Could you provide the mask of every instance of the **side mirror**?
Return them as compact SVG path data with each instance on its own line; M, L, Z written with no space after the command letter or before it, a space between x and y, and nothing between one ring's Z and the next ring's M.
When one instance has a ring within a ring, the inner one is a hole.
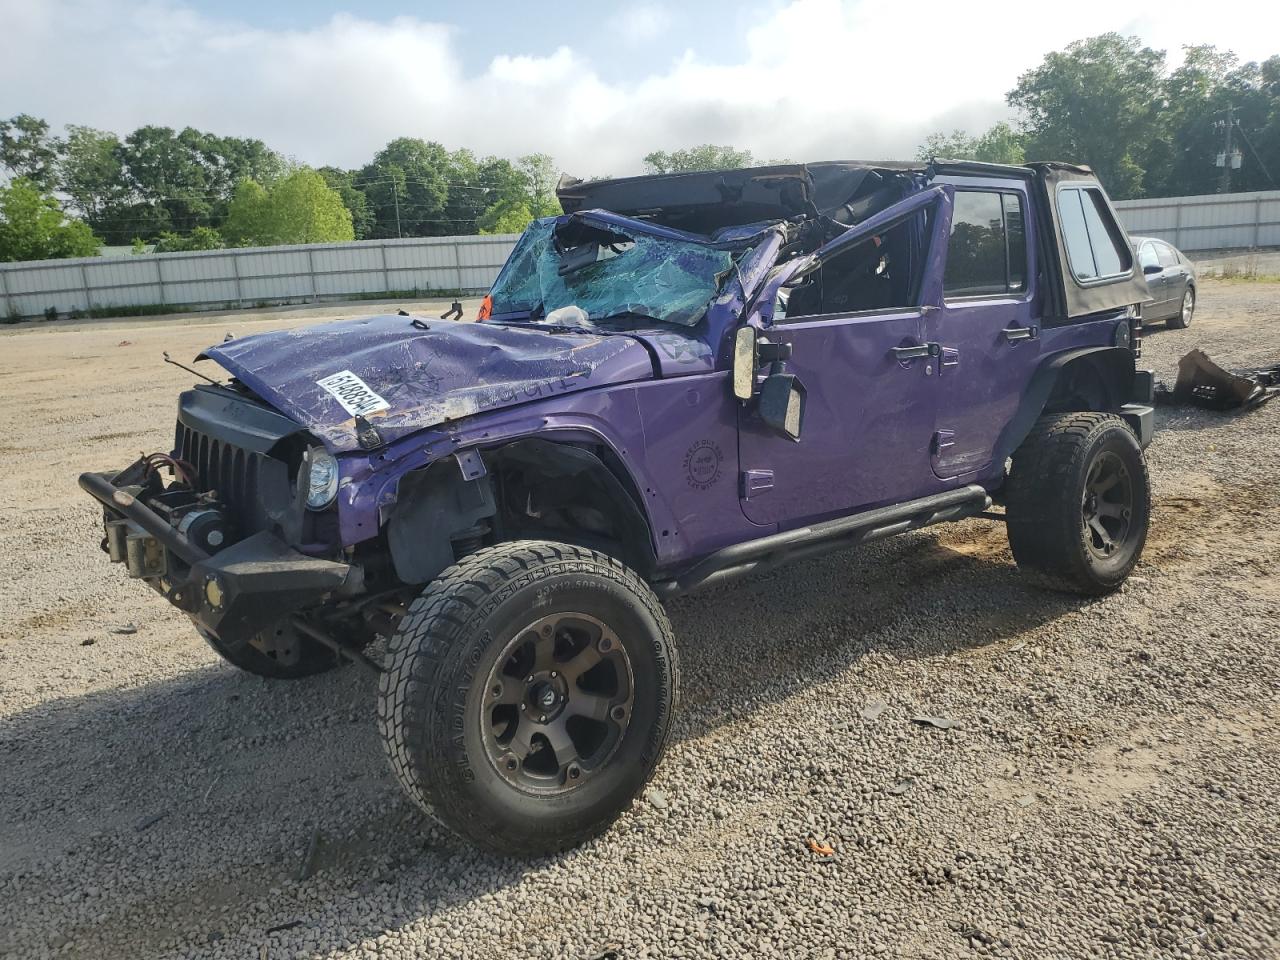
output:
M1148 264L1143 267L1143 274L1148 275L1159 274L1163 268L1158 264Z
M756 328L745 325L738 328L735 333L732 375L734 396L740 401L749 401L754 394L756 372L759 366L758 345L758 334Z
M801 434L807 391L797 376L779 371L782 363L778 363L762 385L759 403L759 414L766 424L784 434L794 441L798 441Z

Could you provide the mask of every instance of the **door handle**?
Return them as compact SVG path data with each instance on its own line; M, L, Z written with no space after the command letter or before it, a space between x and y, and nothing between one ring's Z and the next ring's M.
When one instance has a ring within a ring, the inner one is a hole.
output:
M941 349L938 343L931 342L917 345L893 347L890 351L898 361L937 356Z
M1038 337L1038 328L1034 326L1028 326L1026 327L1012 327L1004 328L1002 332L1007 342L1012 342L1020 340L1035 339Z

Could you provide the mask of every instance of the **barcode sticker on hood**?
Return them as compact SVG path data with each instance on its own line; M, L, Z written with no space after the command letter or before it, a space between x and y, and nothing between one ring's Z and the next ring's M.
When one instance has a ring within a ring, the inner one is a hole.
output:
M370 413L389 409L389 403L369 387L359 376L348 370L343 370L315 382L333 396L346 411L353 416L363 416Z

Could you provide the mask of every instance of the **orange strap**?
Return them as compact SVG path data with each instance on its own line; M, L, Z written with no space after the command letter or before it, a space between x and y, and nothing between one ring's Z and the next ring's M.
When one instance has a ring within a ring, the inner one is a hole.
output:
M492 313L492 296L486 295L482 300L477 317L477 321L483 321L489 319Z

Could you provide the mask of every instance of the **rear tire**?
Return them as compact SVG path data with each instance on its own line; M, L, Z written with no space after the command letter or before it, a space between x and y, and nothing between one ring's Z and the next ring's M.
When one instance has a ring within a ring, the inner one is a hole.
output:
M1015 453L1006 488L1008 537L1017 565L1043 587L1088 596L1101 596L1118 588L1138 562L1146 539L1150 513L1149 477L1142 450L1134 434L1122 420L1111 414L1085 412L1043 416Z
M1194 287L1188 286L1185 292L1177 313L1168 319L1167 326L1173 329L1184 329L1189 326L1194 312L1196 297Z
M211 648L230 664L249 673L274 679L297 679L323 673L340 665L341 661L334 652L298 632L285 620L248 640L232 641L223 640L203 630L199 631Z
M468 841L506 855L538 855L573 847L603 832L626 808L649 779L663 753L674 709L678 670L670 625L660 602L645 582L616 559L581 547L545 541L516 541L476 551L445 571L414 600L388 644L388 670L381 678L378 703L379 724L391 766L405 791L425 812Z

